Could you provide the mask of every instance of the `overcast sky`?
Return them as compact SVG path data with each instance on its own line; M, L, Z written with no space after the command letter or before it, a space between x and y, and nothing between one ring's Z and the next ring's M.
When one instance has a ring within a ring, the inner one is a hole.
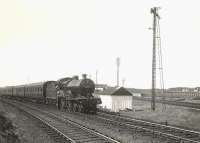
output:
M116 85L116 58L121 57L120 72L120 84L122 79L125 78L125 86L139 88L151 88L152 37L152 31L147 28L152 27L152 15L149 9L155 6L162 7L159 11L161 18L160 22L163 56L165 87L182 86L187 86L191 87L200 86L200 18L199 0L102 0L16 0L0 0L0 86L21 84L40 81L53 80L68 76L79 75L86 72L94 81L96 70L98 70L98 83L103 83L111 85ZM158 88L160 83L157 83Z

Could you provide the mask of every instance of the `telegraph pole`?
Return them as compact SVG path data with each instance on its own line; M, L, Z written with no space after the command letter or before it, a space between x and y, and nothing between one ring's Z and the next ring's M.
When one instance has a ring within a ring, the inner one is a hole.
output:
M96 84L98 84L98 70L96 70Z
M117 87L119 87L119 70L120 62L120 58L118 56L116 60L117 64Z
M158 19L160 18L157 12L158 8L159 7L153 7L155 8L151 8L151 12L153 15L153 49L152 64L152 95L151 108L154 112L155 110L155 102L156 90L155 92L156 88L156 37L157 39L156 35L157 37L156 33L157 23L157 17Z

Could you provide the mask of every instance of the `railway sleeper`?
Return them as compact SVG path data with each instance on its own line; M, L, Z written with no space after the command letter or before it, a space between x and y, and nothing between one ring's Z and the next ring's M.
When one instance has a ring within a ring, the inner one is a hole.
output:
M86 134L82 132L80 133L76 133L70 134L66 133L67 135L75 137L77 136L78 137L87 135Z
M76 141L81 142L87 142L98 141L99 139L99 141L103 139L97 138L88 138L86 139L80 139Z
M94 136L89 136L91 137L87 136L73 136L72 138L75 140L83 140L88 139L86 140L91 139L93 138L98 139L98 137Z

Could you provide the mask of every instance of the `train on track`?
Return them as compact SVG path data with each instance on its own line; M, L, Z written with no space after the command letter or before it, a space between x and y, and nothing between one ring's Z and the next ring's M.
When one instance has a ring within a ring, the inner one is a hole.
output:
M84 73L82 79L79 79L78 76L64 78L60 79L57 81L50 81L35 83L28 84L16 86L10 86L4 87L0 89L0 93L2 98L6 98L23 101L28 102L34 102L43 104L54 105L60 110L67 110L71 112L76 112L91 113L95 114L97 111L97 105L101 103L101 99L93 96L94 91L95 89L95 85L93 81L87 77Z

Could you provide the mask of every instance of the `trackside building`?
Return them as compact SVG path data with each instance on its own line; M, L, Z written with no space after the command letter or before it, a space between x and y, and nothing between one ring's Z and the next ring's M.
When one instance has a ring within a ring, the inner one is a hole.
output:
M98 105L101 107L99 108L107 109L114 112L119 112L121 110L128 109L132 109L133 100L132 96L133 97L132 93L130 91L123 87L116 88L112 87L110 87L102 91L98 92L95 93L95 96L97 96L101 98L102 104Z

